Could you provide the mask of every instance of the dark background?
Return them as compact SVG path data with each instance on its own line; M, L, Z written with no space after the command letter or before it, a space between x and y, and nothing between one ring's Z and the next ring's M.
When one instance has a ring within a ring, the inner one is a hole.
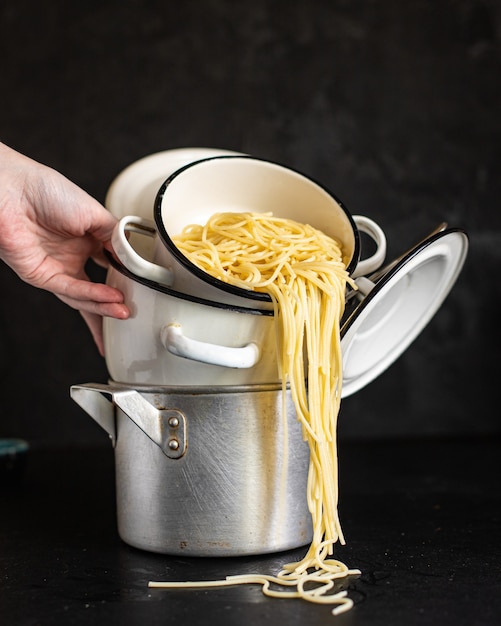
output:
M147 154L178 147L215 147L242 151L291 165L330 187L354 214L363 213L378 222L387 233L390 261L442 221L467 230L471 248L463 272L444 305L404 355L372 384L342 402L340 435L349 438L499 435L500 269L501 246L499 153L501 134L501 4L495 0L350 0L156 1L90 0L81 2L4 1L0 8L0 141L57 169L103 202L109 184L124 167ZM70 384L107 380L107 371L79 314L51 295L23 284L6 265L0 263L0 437L24 437L34 446L109 443L106 434L68 397ZM93 271L95 279L105 280L101 271Z

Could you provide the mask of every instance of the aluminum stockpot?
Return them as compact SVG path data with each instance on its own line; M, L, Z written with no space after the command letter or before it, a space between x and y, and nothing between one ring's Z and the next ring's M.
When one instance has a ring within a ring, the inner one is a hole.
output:
M131 272L164 285L176 291L215 302L246 307L271 310L273 305L268 294L237 287L213 277L193 264L175 245L171 237L180 234L184 227L193 224L205 224L213 214L223 212L271 212L274 216L307 223L340 242L347 271L353 277L361 276L376 270L384 260L386 252L386 239L381 228L366 216L352 216L338 199L327 189L310 178L288 167L269 161L246 155L225 155L206 158L188 164L171 174L159 189L154 205L154 225L143 217L133 215L123 216L113 233L112 242L116 256ZM155 238L151 259L146 259L134 251L128 240L128 232L142 233ZM376 244L376 251L368 258L361 260L360 230L366 231Z
M312 542L312 526L306 498L310 448L305 442L288 391L286 395L286 413L282 413L282 392L279 385L221 388L193 387L189 390L147 387L135 389L113 384L107 385L76 385L71 388L71 396L110 436L115 456L117 523L120 537L131 546L164 554L194 556L236 556L271 553L295 548Z

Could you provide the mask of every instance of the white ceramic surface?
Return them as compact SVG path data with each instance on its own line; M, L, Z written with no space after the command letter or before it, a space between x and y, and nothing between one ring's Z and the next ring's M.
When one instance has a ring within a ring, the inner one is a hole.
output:
M152 220L155 199L159 189L163 183L173 172L190 163L213 156L236 155L240 153L217 148L195 147L189 147L162 151L148 155L136 161L128 166L118 174L109 187L106 196L105 205L112 214L119 219L126 215L132 214L147 218Z

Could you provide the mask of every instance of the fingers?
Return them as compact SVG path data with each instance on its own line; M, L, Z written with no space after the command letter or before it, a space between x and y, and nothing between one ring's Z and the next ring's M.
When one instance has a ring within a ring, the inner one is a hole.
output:
M85 206L88 207L90 202L93 202L94 214L88 217L92 219L86 231L99 241L104 244L110 241L112 234L118 220L104 207L93 198L86 194L86 199ZM87 211L85 215L89 215Z
M72 308L79 310L82 314L87 313L90 315L96 315L100 317L110 317L123 320L128 319L130 312L127 306L123 303L107 302L99 302L87 300L79 300L55 293L55 295L63 302Z
M120 319L126 319L129 315L128 307L123 302L123 295L118 289L101 283L95 283L85 279L79 279L63 274L55 274L44 284L44 288L52 292L65 302L74 308L103 316L107 316L116 317Z

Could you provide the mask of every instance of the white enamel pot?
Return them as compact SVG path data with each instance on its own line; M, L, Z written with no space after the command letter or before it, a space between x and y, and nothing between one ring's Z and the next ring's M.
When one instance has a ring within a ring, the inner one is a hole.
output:
M162 285L135 275L112 258L106 282L122 291L125 302L131 310L131 315L126 321L105 317L103 323L106 365L113 381L129 385L186 386L195 385L239 385L275 382L279 381L275 348L274 316L272 311L239 307L210 301L177 292Z
M257 309L272 310L272 302L267 294L243 289L220 281L194 265L174 244L171 237L178 234L189 224L205 224L214 213L227 211L236 212L271 212L276 216L307 223L339 241L342 246L344 261L351 277L362 276L374 271L383 263L386 253L386 239L383 231L376 223L364 216L352 216L343 205L329 190L295 170L272 162L245 155L226 155L205 158L182 167L169 176L160 189L155 200L154 222L137 215L128 215L121 218L113 234L112 243L116 255L123 265L135 275L154 281L178 292L215 302ZM136 251L130 243L129 236L131 232L153 238L150 259ZM375 252L369 257L361 260L360 230L366 233L375 241Z

